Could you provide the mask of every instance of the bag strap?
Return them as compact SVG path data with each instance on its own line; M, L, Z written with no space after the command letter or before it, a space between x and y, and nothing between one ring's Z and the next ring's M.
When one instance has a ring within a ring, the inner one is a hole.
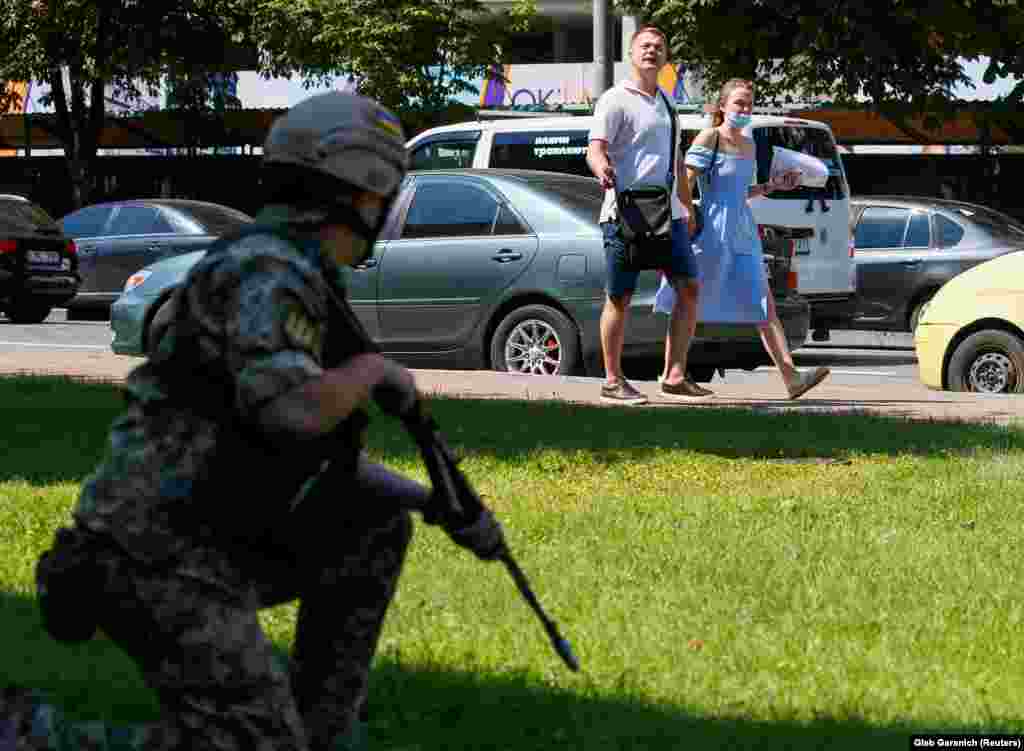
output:
M676 157L677 145L676 141L677 135L677 115L667 96L659 85L658 92L665 104L670 117L670 127L671 129L669 158L670 164L669 174L671 178L669 185L670 192L674 186L676 163Z
M716 166L717 156L719 145L719 140L720 136L716 128L715 143L709 167L707 171L707 183L710 187L712 179L713 173Z

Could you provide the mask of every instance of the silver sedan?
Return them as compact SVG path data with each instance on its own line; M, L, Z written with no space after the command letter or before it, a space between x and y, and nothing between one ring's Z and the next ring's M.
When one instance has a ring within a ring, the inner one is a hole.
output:
M484 369L541 374L601 373L599 320L604 301L605 261L598 216L604 192L595 179L540 171L490 169L412 172L405 181L371 259L349 274L349 299L357 316L383 351L413 367ZM202 253L194 253L155 263L132 276L111 311L115 353L144 354L154 322L166 317L165 302ZM753 368L770 362L754 326L700 323L690 354L691 373L699 380L710 380L716 368ZM626 335L625 357L662 357L667 318L651 311L659 277L654 271L642 273L632 304ZM809 320L808 305L790 286L789 252L774 254L766 247L777 308L793 349L805 343Z

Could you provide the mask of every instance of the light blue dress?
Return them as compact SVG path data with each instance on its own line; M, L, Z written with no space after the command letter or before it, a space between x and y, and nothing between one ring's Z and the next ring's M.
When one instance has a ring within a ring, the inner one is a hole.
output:
M762 324L768 321L767 297L770 293L756 221L747 201L748 190L756 173L756 162L754 158L719 150L712 167L713 148L693 145L686 153L685 164L702 171L698 179L704 218L704 229L693 244L701 275L698 320L705 322Z

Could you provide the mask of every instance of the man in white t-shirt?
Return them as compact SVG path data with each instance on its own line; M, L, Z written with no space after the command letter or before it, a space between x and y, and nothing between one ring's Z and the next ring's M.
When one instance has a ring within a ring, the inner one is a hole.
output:
M627 314L639 273L625 268L625 244L618 222L613 180L623 189L644 185L669 186L678 144L671 143L673 105L657 84L658 73L667 61L668 43L663 31L647 25L635 32L630 42L631 77L604 93L596 102L586 161L607 192L599 218L604 236L607 273L606 299L599 326L607 381L600 392L603 401L621 404L643 404L648 400L623 377L621 363ZM688 214L678 193L690 191L686 179L675 179L672 194L672 268L666 270L678 296L668 325L661 395L686 401L704 399L713 393L691 382L686 372L687 353L695 330L699 287L697 263L689 241L696 224ZM684 175L682 164L676 164L675 175Z

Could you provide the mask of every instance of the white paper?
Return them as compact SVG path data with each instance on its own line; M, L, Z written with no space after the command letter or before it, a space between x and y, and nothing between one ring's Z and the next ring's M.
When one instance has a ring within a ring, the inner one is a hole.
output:
M773 178L794 170L801 172L801 185L816 188L824 188L829 176L829 166L819 158L803 153L781 147L774 146L770 174Z

